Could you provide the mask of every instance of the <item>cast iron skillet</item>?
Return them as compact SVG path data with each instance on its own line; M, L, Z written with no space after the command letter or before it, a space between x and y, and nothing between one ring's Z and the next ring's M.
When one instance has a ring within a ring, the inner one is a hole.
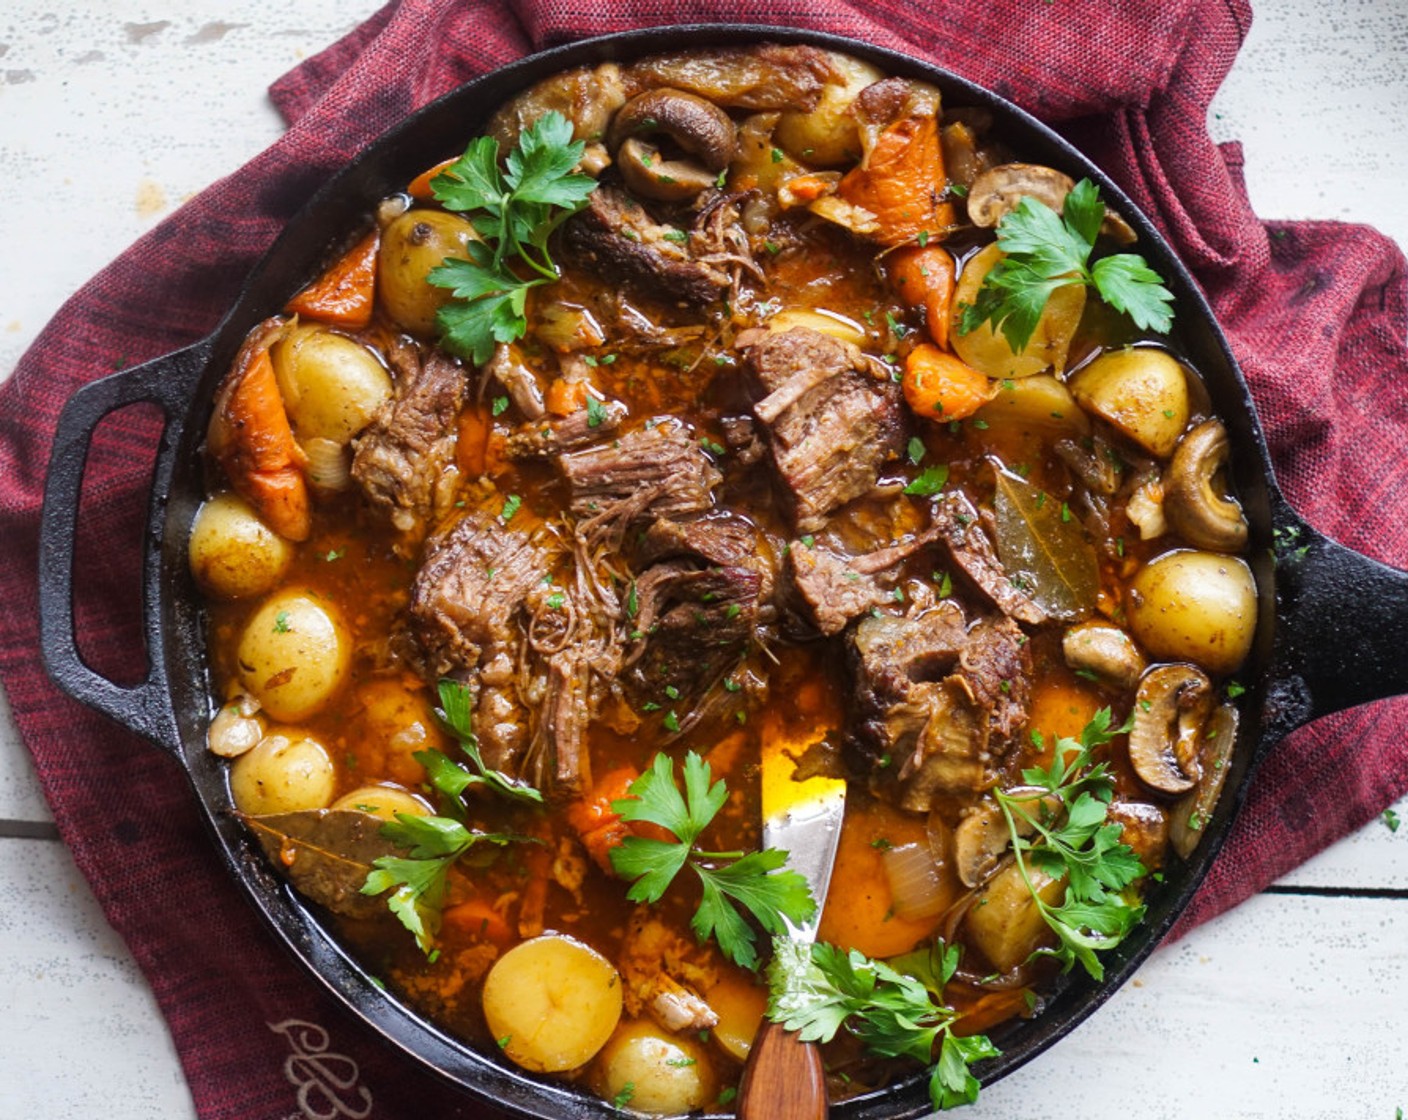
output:
M375 142L322 188L278 238L219 327L202 342L86 386L72 397L60 418L47 479L40 541L40 603L44 662L58 686L170 752L187 771L219 854L268 924L309 971L382 1037L462 1088L529 1118L617 1116L611 1105L459 1044L383 991L331 936L321 915L275 877L231 814L225 764L205 750L205 730L212 713L201 600L187 569L187 533L203 496L200 449L216 387L250 327L280 309L378 202L430 165L462 149L493 108L524 87L559 70L662 51L773 41L810 43L866 58L888 73L930 81L942 89L946 105L985 106L1022 157L1092 179L1139 233L1139 249L1171 285L1179 311L1177 346L1203 377L1232 437L1232 473L1251 528L1250 561L1258 584L1260 613L1253 654L1238 676L1250 686L1242 702L1242 727L1226 790L1191 861L1170 868L1164 883L1151 885L1146 923L1110 955L1103 984L1073 972L1051 994L1043 1015L995 1033L1003 1054L977 1070L986 1085L1023 1064L1071 1030L1115 991L1167 933L1203 878L1230 827L1258 764L1288 732L1324 714L1408 689L1408 660L1400 637L1408 621L1408 576L1343 547L1308 528L1282 498L1247 387L1199 289L1163 239L1112 182L1059 136L1010 103L962 78L894 52L837 37L769 26L688 26L617 34L548 50L469 83L420 110ZM78 656L73 629L73 560L79 490L92 431L108 412L133 402L155 402L167 417L151 485L144 563L144 628L151 667L145 680L128 688L93 672ZM851 1120L914 1117L930 1111L923 1077L836 1106L833 1115Z

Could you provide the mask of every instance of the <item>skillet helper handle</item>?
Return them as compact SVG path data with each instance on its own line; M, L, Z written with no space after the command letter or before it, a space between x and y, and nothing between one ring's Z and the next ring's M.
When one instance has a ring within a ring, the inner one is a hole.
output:
M828 1112L828 1100L821 1054L817 1044L803 1042L797 1034L774 1022L765 1020L754 1040L742 1079L737 1114L738 1120L824 1120Z
M64 692L100 711L175 755L180 751L180 739L167 681L160 602L161 554L154 542L160 540L166 501L185 418L195 386L210 356L210 339L83 386L66 403L57 426L46 478L39 537L39 604L42 656L49 675ZM161 406L165 419L154 467L145 528L142 567L143 625L149 666L145 679L130 686L119 685L89 668L78 652L74 627L74 564L80 490L94 430L107 413L141 401Z
M1408 574L1365 556L1316 532L1287 510L1277 520L1275 552L1281 616L1265 701L1266 742L1273 743L1294 729L1321 716L1408 691Z

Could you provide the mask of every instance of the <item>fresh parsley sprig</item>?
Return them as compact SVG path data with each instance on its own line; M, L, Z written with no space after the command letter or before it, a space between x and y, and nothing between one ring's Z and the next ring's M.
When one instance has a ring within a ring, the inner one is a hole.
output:
M644 821L662 827L677 839L673 841L631 835L609 853L614 871L632 884L626 896L634 902L656 903L683 868L690 866L700 879L703 895L690 925L701 942L713 936L725 954L744 968L758 967L757 934L743 915L751 915L769 934L782 934L788 921L801 924L814 916L817 907L804 877L785 867L786 853L780 850L712 852L698 850L696 841L728 799L724 780L713 781L710 765L693 751L687 753L682 769L683 795L676 784L673 760L663 752L656 755L650 767L629 786L630 797L614 801L611 808L625 821Z
M1005 256L988 271L973 303L963 307L957 330L966 335L989 321L1001 333L1015 353L1023 351L1033 335L1052 292L1071 284L1092 287L1115 309L1128 315L1141 328L1167 334L1173 321L1172 295L1141 255L1128 253L1116 254L1088 263L1106 211L1095 184L1084 178L1067 195L1060 214L1033 197L1023 197L1017 207L1004 215L997 226L997 241Z
M413 757L424 766L431 784L450 799L451 809L462 817L465 811L463 795L471 786L483 786L498 795L512 800L536 804L543 804L543 794L530 784L487 766L479 749L477 737L473 731L471 697L468 689L459 682L446 678L439 681L438 688L441 706L435 711L443 725L457 740L470 765L466 766L451 759L442 752L434 749L415 752Z
M1050 767L1024 769L1023 780L1031 788L1015 794L994 792L1008 827L1019 872L1045 922L1058 936L1058 948L1038 951L1059 960L1066 972L1078 961L1095 980L1103 979L1103 966L1095 954L1115 948L1142 918L1146 908L1126 890L1145 870L1133 850L1121 841L1121 825L1107 820L1114 784L1106 762L1095 762L1094 753L1129 727L1111 728L1111 711L1102 707L1084 728L1079 739L1057 738ZM1030 876L1032 866L1055 879L1066 877L1066 890L1061 906L1045 903Z
M449 869L477 844L501 846L530 838L472 830L453 818L397 813L395 821L387 822L380 830L383 836L409 851L409 856L380 856L373 861L373 867L361 889L361 893L375 896L392 889L388 902L389 909L414 936L423 952L430 955L440 924Z
M809 945L778 937L769 969L769 1018L798 1033L803 1041L828 1042L844 1027L880 1057L910 1057L931 1068L929 1087L931 1101L936 1109L949 1109L976 1101L981 1086L969 1067L975 1062L1000 1055L986 1035L956 1036L952 1030L961 1015L943 1004L943 990L957 968L960 950L937 941L930 950L907 954L888 963L823 943Z
M454 299L436 313L442 344L449 351L481 365L491 357L496 342L512 342L526 333L526 302L529 289L559 279L547 245L552 234L568 217L582 209L597 183L592 177L574 171L581 159L585 143L572 140L573 126L559 112L549 111L524 130L500 170L497 141L487 136L472 140L462 157L430 181L431 191L446 209L466 213L482 240L468 244L469 261L450 257L427 275L430 284L451 289Z

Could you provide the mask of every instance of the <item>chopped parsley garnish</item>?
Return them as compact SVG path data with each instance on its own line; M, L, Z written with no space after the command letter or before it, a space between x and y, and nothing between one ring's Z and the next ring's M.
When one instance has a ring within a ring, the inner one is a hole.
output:
M603 402L594 396L588 395L586 405L588 427L594 429L599 427L607 418L608 414Z
M510 400L506 395L494 397L491 404L491 412L494 417L500 416L509 408Z
M922 440L917 437L911 437L907 445L907 456L911 464L918 466L924 459L926 452L926 448Z
M1000 332L1014 352L1023 352L1033 335L1052 292L1072 284L1093 287L1107 304L1128 315L1138 327L1166 334L1172 325L1172 294L1140 255L1125 253L1110 255L1089 263L1106 209L1093 182L1083 178L1067 195L1060 214L1031 196L1023 197L1017 207L1005 214L997 226L997 243L1005 256L988 271L973 303L963 307L958 326L959 334L968 334L988 322Z
M948 480L949 470L948 465L940 464L925 468L914 480L904 487L903 494L926 497L935 495L942 491Z
M770 989L768 1018L798 1033L803 1041L829 1042L844 1027L872 1053L882 1057L910 1057L930 1067L929 1095L935 1109L948 1109L976 1101L981 1086L968 1067L977 1061L998 1057L999 1052L984 1034L959 1037L952 1032L961 1015L943 1003L943 990L958 967L960 949L937 940L930 949L913 952L886 962L824 943L808 945L780 937L774 944L774 959L768 970Z
M500 515L500 520L506 524L512 519L521 507L522 500L520 496L516 494L509 494L503 505Z
M682 790L676 783L674 764L668 755L658 752L649 768L629 786L630 797L612 802L612 808L625 821L644 821L660 826L676 838L672 841L629 835L609 853L614 871L631 884L627 897L634 902L657 903L676 876L688 866L698 876L703 892L690 926L701 942L712 936L727 957L750 970L758 966L758 935L744 915L753 917L769 934L783 934L787 921L802 923L814 916L817 907L803 876L785 867L786 853L775 848L752 853L699 851L697 841L729 797L724 781L713 781L710 765L691 750L682 765Z
M491 356L496 343L512 342L526 334L526 299L530 289L559 279L547 245L552 235L566 219L583 208L597 184L592 177L576 172L585 144L572 139L573 127L559 112L549 111L522 132L500 169L497 142L487 135L473 140L455 163L431 180L431 191L446 209L467 214L480 239L466 243L467 260L450 257L428 274L429 284L450 289L454 298L436 313L443 347L481 366Z
M289 633L291 629L289 618L289 612L286 610L279 610L276 615L273 627L273 631L280 634Z

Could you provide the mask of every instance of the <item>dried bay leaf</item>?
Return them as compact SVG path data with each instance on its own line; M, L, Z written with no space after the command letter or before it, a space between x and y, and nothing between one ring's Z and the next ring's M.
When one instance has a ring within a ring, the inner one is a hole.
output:
M379 833L384 822L380 817L359 811L319 809L255 816L236 814L255 837L272 864L302 896L348 918L368 918L386 911L386 899L360 894L376 857L404 854L403 850Z
M1100 584L1099 564L1095 549L1077 518L1061 503L1021 477L997 467L994 502L995 542L1000 560L1014 583L1053 618L1072 622L1089 616L1095 610Z

